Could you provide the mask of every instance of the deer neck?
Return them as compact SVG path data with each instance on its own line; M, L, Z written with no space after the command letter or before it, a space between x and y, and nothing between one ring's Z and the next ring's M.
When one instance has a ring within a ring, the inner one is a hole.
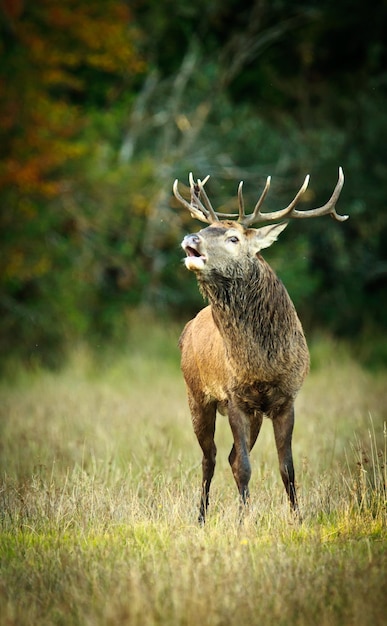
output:
M266 377L277 376L279 368L287 369L296 334L301 337L301 344L304 340L302 329L293 304L285 288L274 272L261 256L242 269L238 267L227 277L214 272L210 273L204 279L199 279L199 286L202 293L211 303L214 320L224 340L228 357L235 368L242 367L245 373L247 365L255 378L258 371L265 372Z

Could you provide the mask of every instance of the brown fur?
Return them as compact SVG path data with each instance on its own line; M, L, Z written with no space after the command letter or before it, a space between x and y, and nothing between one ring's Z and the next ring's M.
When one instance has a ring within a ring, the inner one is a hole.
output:
M210 304L186 325L180 339L181 363L186 385L194 429L203 453L203 477L199 521L204 522L207 511L210 485L215 467L216 447L214 441L216 411L228 414L234 442L229 459L242 501L246 503L249 497L248 485L251 473L249 455L258 435L264 415L272 419L281 474L292 508L297 510L297 503L291 445L294 419L294 400L308 371L309 356L301 324L286 289L260 254L261 249L270 245L286 225L278 225L256 229L247 229L235 222L215 222L197 234L186 237L182 244L187 253L186 266L196 273L200 290ZM205 261L198 260L200 254Z

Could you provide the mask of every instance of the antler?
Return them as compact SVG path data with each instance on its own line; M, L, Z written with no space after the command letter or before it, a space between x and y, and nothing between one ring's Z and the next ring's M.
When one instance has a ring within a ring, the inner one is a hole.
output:
M208 175L202 182L199 178L196 183L191 172L189 175L191 198L191 203L184 199L178 191L178 180L176 179L173 186L174 195L190 212L193 217L210 224L224 219L233 219L238 218L238 222L247 227L259 223L276 221L285 218L312 218L330 214L332 218L341 222L348 219L349 215L340 215L336 212L335 207L341 192L344 182L343 169L339 167L338 182L328 202L321 207L302 211L295 209L308 186L310 178L307 174L303 184L289 205L283 209L263 214L260 209L270 188L271 176L267 177L266 185L253 211L249 216L245 214L243 195L242 189L243 181L238 184L238 204L239 210L238 214L232 214L215 212L204 189L205 182L209 179Z

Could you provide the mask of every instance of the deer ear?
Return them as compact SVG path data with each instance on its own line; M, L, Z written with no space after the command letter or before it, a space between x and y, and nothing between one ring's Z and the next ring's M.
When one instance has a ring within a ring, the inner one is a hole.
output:
M283 223L265 226L254 230L254 236L252 240L252 245L256 248L255 252L257 253L261 250L270 247L277 239L280 233L285 229L289 222L283 222Z

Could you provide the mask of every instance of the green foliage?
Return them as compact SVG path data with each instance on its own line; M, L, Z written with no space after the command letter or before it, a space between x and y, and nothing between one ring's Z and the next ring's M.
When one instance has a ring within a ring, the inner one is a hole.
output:
M66 1L59 6L51 0L43 0L38 3L3 3L0 47L2 52L0 106L5 132L1 147L0 189L2 201L0 217L1 235L0 303L3 324L0 334L0 348L3 356L13 351L26 360L40 359L52 365L59 363L64 344L87 331L95 317L91 311L96 287L90 279L90 247L84 245L82 228L87 217L84 200L79 199L86 163L97 149L85 137L88 119L88 111L97 100L102 107L111 100L113 92L122 88L129 78L143 71L144 64L134 46L136 38L134 29L130 29L130 15L124 3L113 1L95 3ZM71 210L79 200L82 208L74 221Z
M238 180L243 179L247 207L253 207L268 174L272 174L272 187L267 202L267 210L287 205L308 172L312 182L300 208L324 204L334 186L338 165L342 165L347 179L337 208L351 217L344 225L325 220L293 223L267 256L285 282L308 330L323 327L339 336L376 335L386 329L386 236L384 138L387 131L386 84L385 6L379 5L371 14L359 0L352 4L302 1L296 3L249 1L241 7L233 0L187 4L179 0L164 3L136 1L130 9L123 1L85 2L43 0L39 3L2 3L1 39L0 103L3 131L0 173L1 227L0 302L2 321L0 347L2 355L19 354L25 361L36 360L59 365L68 345L84 336L92 343L122 338L127 331L129 311L141 304L161 313L185 318L202 306L194 278L183 270L179 245L182 235L198 227L172 197L171 186L177 176L185 185L189 171L202 178L211 173L208 189L215 206L235 209ZM386 351L378 350L379 362Z

